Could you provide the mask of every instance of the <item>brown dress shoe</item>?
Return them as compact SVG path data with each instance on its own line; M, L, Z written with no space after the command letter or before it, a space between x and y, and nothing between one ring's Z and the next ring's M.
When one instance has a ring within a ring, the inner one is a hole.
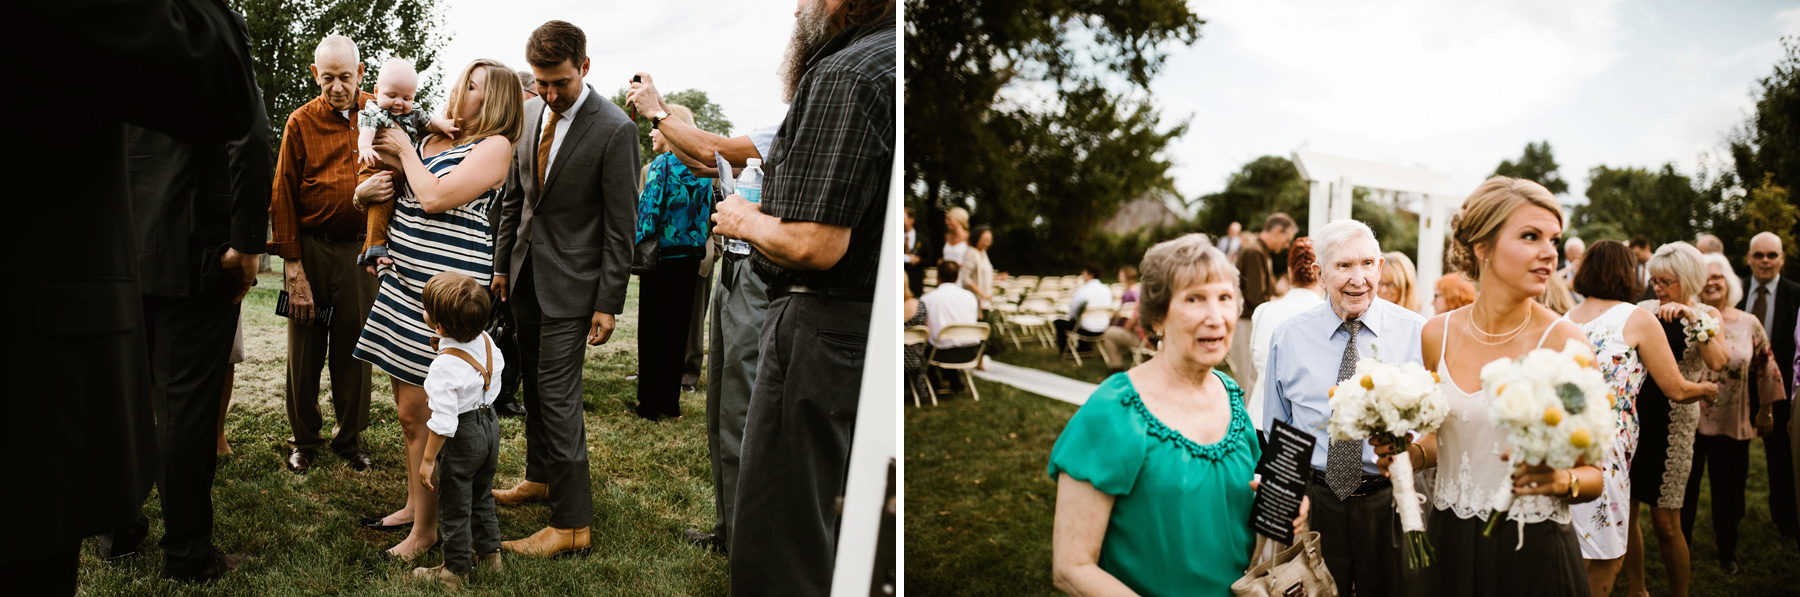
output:
M503 542L502 547L507 551L522 555L540 557L553 557L568 554L584 553L589 549L590 543L589 527L582 527L574 529L560 529L552 527L547 527L527 538L515 541Z
M370 456L364 450L358 449L351 453L341 455L348 463L352 469L358 472L368 472L372 470L374 465Z
M311 466L314 455L312 451L297 449L292 449L285 462L286 469L295 473L303 474L309 471Z
M498 504L508 506L517 506L529 502L546 500L548 496L548 484L526 481L522 481L511 489L499 490L493 490L494 498Z
M474 566L473 571L484 575L489 574L498 574L504 570L504 566L502 554L503 550L497 550L485 555L478 555Z

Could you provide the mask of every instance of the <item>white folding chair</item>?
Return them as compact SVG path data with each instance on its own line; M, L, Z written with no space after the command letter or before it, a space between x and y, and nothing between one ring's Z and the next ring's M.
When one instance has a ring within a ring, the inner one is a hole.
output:
M1021 332L1027 332L1033 335L1047 348L1052 347L1050 328L1046 314L1054 311L1049 299L1039 298L1029 298L1018 305L1017 312L1006 315L1007 322L1015 327ZM1015 348L1020 347L1016 333L1014 337Z
M1065 336L1068 350L1078 367L1082 365L1079 347L1081 342L1088 342L1092 347L1093 355L1098 356L1099 345L1104 335L1104 329L1100 332L1090 332L1083 329L1080 324L1081 319L1098 318L1103 316L1110 321L1116 310L1110 306L1088 306L1076 319L1073 327Z
M904 329L904 346L908 348L917 345L927 344L929 332L927 326L911 326ZM931 395L931 400L936 407L937 401L934 393L928 388L921 388L911 382L923 371L906 371L906 385L912 389L913 399L916 407L921 406L919 395L920 391Z
M964 342L973 341L975 348L972 355L967 361L955 362L942 361L938 359L939 350L933 349L928 360L928 365L942 369L961 371L963 378L975 400L980 400L970 372L978 366L985 349L985 344L990 334L990 329L987 323L974 323L972 324L953 324L947 325L939 330L938 336L939 342Z

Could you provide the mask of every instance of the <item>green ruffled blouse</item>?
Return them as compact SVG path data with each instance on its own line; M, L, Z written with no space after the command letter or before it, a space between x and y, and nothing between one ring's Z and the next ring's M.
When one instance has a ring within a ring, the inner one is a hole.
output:
M1099 566L1142 595L1230 595L1229 586L1246 571L1254 538L1249 522L1254 493L1248 485L1260 456L1260 446L1244 405L1242 389L1228 376L1215 370L1230 396L1231 420L1226 434L1216 443L1201 445L1172 430L1148 411L1126 373L1116 374L1105 381L1071 419L1052 449L1048 471L1053 480L1064 472L1115 498L1099 557Z

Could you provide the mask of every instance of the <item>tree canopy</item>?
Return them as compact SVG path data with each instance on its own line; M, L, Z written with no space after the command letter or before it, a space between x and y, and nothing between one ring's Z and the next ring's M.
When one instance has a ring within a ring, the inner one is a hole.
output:
M1544 186L1555 195L1562 195L1568 192L1568 185L1561 176L1550 145L1547 140L1536 143L1527 143L1523 154L1517 162L1510 160L1503 160L1494 173L1496 175L1520 178L1536 182Z
M1064 0L906 0L906 186L922 208L918 222L933 249L942 244L943 209L956 204L970 209L975 222L995 227L997 267L1070 267L1081 262L1097 224L1111 215L1120 204L1155 191L1173 191L1162 150L1186 129L1185 122L1166 125L1145 92L1164 62L1167 43L1191 44L1198 39L1202 22L1181 0L1134 0L1112 4ZM1029 252L1009 253L1006 244L1033 247Z

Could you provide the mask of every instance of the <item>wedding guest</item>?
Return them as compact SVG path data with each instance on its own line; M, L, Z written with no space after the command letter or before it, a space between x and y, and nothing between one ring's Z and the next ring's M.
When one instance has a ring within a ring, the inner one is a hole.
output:
M1745 489L1749 471L1749 449L1752 438L1772 432L1776 420L1770 406L1787 398L1768 336L1757 319L1734 306L1742 300L1743 290L1727 258L1721 253L1709 253L1704 256L1708 276L1700 294L1701 302L1719 311L1723 318L1719 339L1729 356L1725 367L1719 375L1720 391L1700 404L1700 416L1694 444L1694 462L1687 484L1681 517L1683 536L1691 544L1703 474L1710 478L1711 516L1721 568L1730 576L1740 572L1737 561L1738 525L1745 513Z
M1245 387L1254 388L1258 383L1251 356L1253 324L1250 318L1256 308L1276 295L1276 270L1272 262L1273 256L1285 250L1296 234L1297 226L1288 214L1276 212L1266 218L1262 229L1255 237L1243 239L1243 247L1235 261L1236 267L1242 274L1240 289L1244 302L1244 311L1235 328L1232 351L1227 360L1230 370Z
M638 381L638 405L633 413L649 421L682 417L679 402L686 347L692 315L700 261L704 260L712 210L712 179L697 177L676 158L656 124L650 133L657 156L647 165L644 187L637 204L636 243L655 240L658 260L651 273L639 276L639 306L640 330L637 336L640 377ZM673 118L692 125L692 112L684 106L669 104Z
M1164 348L1148 362L1106 380L1069 421L1052 449L1047 473L1058 484L1053 531L1053 580L1057 589L1073 594L1228 594L1230 584L1246 572L1254 539L1248 523L1256 486L1250 481L1262 450L1244 407L1241 387L1218 368L1229 349L1243 303L1238 294L1238 271L1202 235L1191 234L1153 246L1145 255L1140 269L1144 277L1140 303L1143 326L1165 339ZM1294 530L1303 528L1310 505L1304 500Z
M940 285L920 299L921 311L927 313L929 343L936 348L936 358L946 362L961 362L973 358L977 342L942 339L939 333L947 326L955 324L972 324L980 321L979 301L976 296L960 283L961 269L957 263L947 263L939 269ZM960 377L951 374L945 382L952 391L961 391L963 382ZM936 371L927 371L927 375L932 375Z
M247 554L221 554L212 540L214 509L211 495L218 443L214 433L221 418L219 397L228 390L229 360L242 300L254 280L266 235L270 161L267 117L260 101L241 107L252 111L253 123L246 136L227 142L187 142L141 126L127 126L128 174L138 249L138 282L149 341L151 380L156 394L162 470L157 483L163 521L161 577L186 581L212 579L246 561ZM148 520L140 517L135 525L99 538L100 556L114 558L134 552L148 531ZM255 75L246 68L243 75L253 86ZM237 36L237 43L248 44L248 37Z
M1459 273L1448 273L1441 277L1435 285L1434 314L1440 314L1445 313L1473 303L1476 297L1476 289Z
M1569 282L1557 276L1553 275L1546 283L1546 288L1544 294L1538 296L1536 300L1559 315L1565 314L1575 306L1576 302L1569 288Z
M458 111L450 117L464 123L455 137L434 133L426 136L415 146L397 129L385 129L376 152L403 174L413 193L376 192L373 177L357 189L366 202L396 201L392 225L391 257L368 269L380 276L379 308L370 313L354 355L382 369L391 378L407 461L409 499L403 509L383 517L368 517L362 524L372 528L400 528L411 522L409 537L383 553L408 561L438 543L438 496L417 478L432 431L427 425L432 415L425 382L437 352L428 341L436 332L425 323L423 293L428 279L445 272L456 272L487 286L494 270L488 214L506 178L514 141L522 135L522 94L516 93L515 76L496 60L476 59L458 77L447 105Z
M1680 513L1685 495L1685 483L1692 468L1694 434L1698 424L1700 396L1684 400L1654 396L1646 389L1637 402L1641 435L1639 446L1630 470L1633 503L1625 568L1630 593L1643 595L1643 539L1637 523L1639 502L1650 504L1653 525L1673 596L1685 597L1689 586L1690 562L1688 545L1680 529ZM1707 277L1700 251L1682 241L1661 246L1647 264L1656 299L1639 305L1656 313L1685 377L1698 380L1703 369L1720 370L1728 360L1722 341L1692 342L1685 331L1681 319L1696 320L1701 313L1717 320L1718 310L1698 303L1697 295Z
M518 321L525 384L537 390L526 394L527 463L524 480L510 489L495 491L496 502L509 506L540 500L551 502L548 524L529 538L502 543L506 550L523 555L551 556L589 548L593 504L583 404L583 365L588 347L606 343L615 331L617 314L623 311L633 251L639 140L637 125L618 107L600 96L583 80L590 68L584 31L566 22L552 20L534 30L526 44L526 57L537 79L539 97L523 104L525 133L511 153L498 228L494 231L493 288L503 301L510 302Z
M1724 247L1721 240L1717 236L1710 234L1702 234L1697 237L1695 247L1704 254L1724 254Z
M535 76L530 69L521 69L516 71L516 75L522 88L523 94L523 99L528 100L537 97L535 90L536 84Z
M733 194L720 203L714 219L721 236L748 241L754 266L768 283L769 308L761 337L763 352L746 425L730 559L733 594L824 594L830 587L836 546L835 502L844 487L859 393L845 390L861 385L879 263L891 263L892 255L881 250L896 146L897 52L895 5L891 0L846 0L838 3L809 2L800 9L790 59L783 71L792 102L774 144L761 204L752 204ZM819 342L791 343L785 339L816 337Z
M992 305L995 273L987 251L993 244L993 235L988 225L974 226L969 233L971 241L961 260L961 273L959 279L964 286L977 296L984 321Z
M8 113L23 116L10 123L9 140L37 150L11 152L7 164L10 171L65 185L51 200L16 201L8 211L22 223L9 232L0 267L9 288L0 301L15 320L3 358L12 374L4 401L18 424L7 431L10 445L29 447L30 455L9 461L9 490L0 492L0 524L9 540L0 543L0 580L9 595L76 594L83 538L133 524L156 476L158 456L152 410L150 365L141 289L137 286L138 250L128 184L126 124L154 130L185 142L222 144L250 132L259 100L244 25L222 3L166 0L121 3L75 0L9 4L4 9L10 29L0 45L0 60L23 73L49 73L110 63L106 76L70 76L48 94L30 77L14 78L6 87ZM44 224L77 221L86 235L72 243L70 226ZM77 105L78 118L36 117L70 112ZM58 258L43 258L50 247Z
M1580 237L1570 237L1564 243L1565 266L1557 274L1566 280L1573 281L1578 271L1587 249L1586 243Z
M270 209L271 238L267 251L282 258L289 313L285 398L291 433L285 465L290 472L309 472L317 449L328 442L320 436L324 421L318 407L321 373L329 365L333 411L337 421L329 446L359 472L371 471L374 464L361 445L361 434L368 423L372 381L370 366L352 354L376 298L376 283L356 261L366 228L366 214L352 205L357 187L355 153L358 111L376 96L359 90L364 70L356 45L347 36L329 35L317 45L311 70L321 94L296 110L287 118L276 163ZM336 309L328 324L319 318L319 306ZM391 183L391 174L373 178Z
M1382 266L1380 274L1380 283L1377 294L1382 299L1418 314L1422 308L1417 291L1417 277L1413 263L1405 254L1398 252L1388 252L1382 255Z
M1717 386L1711 382L1695 382L1684 379L1669 342L1655 316L1632 304L1639 292L1633 272L1635 261L1626 245L1617 241L1602 240L1587 250L1573 283L1575 290L1588 298L1565 316L1580 327L1595 349L1597 363L1616 399L1612 402L1617 433L1602 466L1602 490L1598 500L1571 505L1572 520L1586 564L1591 595L1611 595L1629 541L1632 504L1630 466L1638 447L1640 433L1637 405L1642 399L1662 400L1668 397L1684 400L1716 394Z
M1499 358L1515 358L1537 348L1562 349L1570 340L1587 345L1580 328L1534 301L1554 272L1564 217L1557 199L1541 185L1527 180L1496 176L1477 187L1451 222L1453 266L1483 286L1473 306L1432 317L1421 333L1425 367L1437 373L1451 412L1436 433L1424 435L1405 447L1416 467L1439 468L1432 494L1435 510L1426 524L1437 560L1426 572L1428 592L1434 595L1588 595L1589 585L1575 531L1570 524L1569 504L1595 500L1601 489L1601 472L1594 464L1559 470L1548 466L1515 465L1506 458L1507 432L1492 421L1479 381L1481 367ZM1506 512L1492 514L1506 517L1491 537L1483 534L1495 495L1510 486L1517 497ZM1384 444L1377 449L1385 469L1393 451Z
M1066 351L1068 347L1065 338L1078 327L1085 332L1092 335L1102 335L1111 324L1111 318L1086 315L1089 307L1102 307L1114 303L1110 288L1098 279L1103 270L1098 263L1088 262L1084 267L1080 277L1081 284L1075 291L1071 301L1069 311L1064 317L1052 321L1059 352Z
M923 293L923 277L925 245L918 230L915 225L915 215L911 206L904 209L903 221L905 234L902 245L904 256L903 264L907 279L908 290L916 296Z
M1359 360L1374 357L1395 365L1421 362L1419 334L1425 322L1421 315L1377 296L1385 259L1372 230L1359 221L1345 219L1327 224L1315 238L1319 258L1314 265L1327 299L1278 325L1270 338L1264 430L1278 420L1319 438L1309 458L1315 481L1306 488L1313 505L1310 527L1321 535L1321 552L1341 595L1421 595L1423 580L1410 567L1400 545L1398 516L1390 483L1377 464L1372 445L1360 441L1331 441L1326 429L1331 413L1329 389L1352 375Z
M1267 302L1257 308L1251 319L1256 330L1253 336L1252 352L1258 377L1266 379L1271 343L1276 331L1290 319L1319 305L1324 301L1313 240L1310 236L1295 239L1289 249L1288 269L1294 285L1281 299ZM1250 392L1247 409L1259 432L1267 432L1264 416L1268 384L1260 384Z
M1110 371L1116 373L1126 370L1124 363L1132 350L1143 345L1141 330L1136 307L1140 297L1140 289L1137 266L1127 265L1120 268L1118 278L1126 288L1119 299L1120 309L1115 315L1111 325L1103 334L1100 350L1103 359Z
M1782 375L1785 399L1772 404L1773 427L1763 438L1769 477L1768 501L1772 520L1778 532L1788 540L1800 535L1796 517L1794 462L1789 431L1794 383L1795 348L1797 315L1800 311L1800 285L1782 276L1786 250L1779 236L1769 232L1762 232L1752 237L1746 259L1752 274L1742 279L1746 297L1736 306L1757 319L1770 339L1774 356Z
M1646 265L1653 255L1652 246L1648 238L1642 235L1633 235L1628 242L1628 246L1631 250L1637 263L1636 275L1643 290L1638 301L1655 299L1656 295L1650 283L1650 274Z
M765 284L748 257L724 252L716 232L711 238L712 254L724 254L719 269L719 281L710 302L713 309L708 337L707 390L707 435L713 480L716 521L711 532L684 528L681 533L688 541L722 552L728 545L733 517L743 434L760 352L758 344L769 302ZM657 128L679 159L697 176L732 176L717 172L716 159L698 160L688 156L722 156L736 167L752 157L768 163L779 122L737 137L728 138L692 127L677 119L663 119ZM629 85L628 100L643 114L667 113L650 73L639 72ZM711 263L702 264L710 274Z
M945 212L945 223L946 227L945 240L940 256L939 265L954 262L960 264L965 253L968 249L969 233L969 213L961 207L953 207Z
M1234 220L1228 226L1227 232L1217 240L1216 247L1226 255L1227 259L1235 263L1243 245L1242 233L1242 224Z
M905 346L903 369L905 381L906 396L914 396L915 391L919 392L930 391L925 376L925 355L928 342L924 344L909 345ZM903 327L908 328L919 326L928 326L929 318L929 310L921 300L913 294L909 287L903 287Z

